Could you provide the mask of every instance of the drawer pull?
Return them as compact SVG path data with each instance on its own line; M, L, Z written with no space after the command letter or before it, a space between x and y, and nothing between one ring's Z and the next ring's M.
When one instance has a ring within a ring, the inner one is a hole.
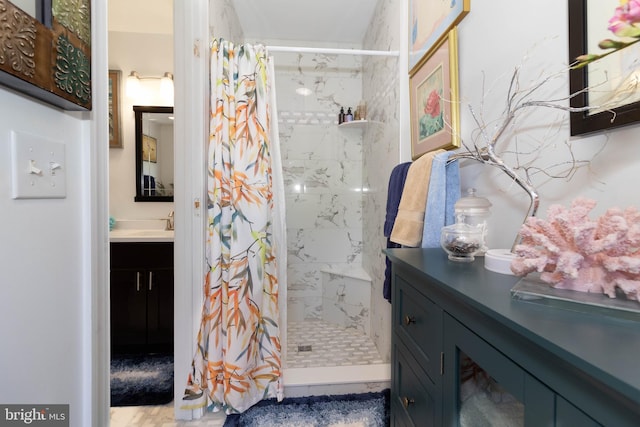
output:
M416 323L416 320L414 316L412 316L406 315L404 318L404 324L407 326L411 325Z
M402 397L402 403L405 409L406 409L411 405L415 403L415 400L407 397Z

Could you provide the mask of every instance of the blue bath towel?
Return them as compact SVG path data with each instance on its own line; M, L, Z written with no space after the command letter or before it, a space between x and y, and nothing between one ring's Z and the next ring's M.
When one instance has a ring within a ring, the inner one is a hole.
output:
M411 162L406 162L396 166L391 173L389 181L386 209L386 214L384 226L384 236L387 237L387 248L397 248L402 246L393 242L388 238L391 234L397 213L407 174ZM383 287L383 297L391 303L391 263L389 259L385 257L385 277Z
M457 160L447 164L451 152L447 151L439 154L433 159L429 184L427 200L425 211L424 224L421 247L426 248L433 248L440 247L440 239L442 227L455 223L454 210L455 202L459 199L461 194L460 187L459 166Z
M408 170L412 162L406 162L396 166L392 171L389 180L386 210L386 214L384 226L384 237L390 237L398 210L398 208L406 179Z

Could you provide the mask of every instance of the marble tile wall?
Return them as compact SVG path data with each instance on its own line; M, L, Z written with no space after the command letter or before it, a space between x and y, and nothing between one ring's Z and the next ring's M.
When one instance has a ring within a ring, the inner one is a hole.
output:
M388 182L391 171L399 162L399 87L399 58L389 57L366 57L363 66L363 93L368 108L369 118L379 124L368 127L364 133L363 154L363 185L368 190L364 193L363 204L363 267L372 280L371 309L372 329L371 336L385 361L390 361L391 337L391 306L383 297L385 258L381 250L386 247L386 239L383 235L383 225L385 217ZM375 50L400 50L400 27L402 6L400 0L385 0L379 2L368 31L365 37L364 48Z
M348 271L322 270L322 305L324 319L343 328L358 331L367 336L369 335L371 321L370 317L371 297L371 280L361 267L349 266Z
M274 58L281 149L285 183L288 244L288 318L290 322L323 319L322 270L328 268L339 269L349 265L360 266L362 261L362 131L337 127L337 118L340 107L355 107L362 98L362 61L360 57L313 54L281 53L276 51ZM310 90L306 97L295 90L302 88Z

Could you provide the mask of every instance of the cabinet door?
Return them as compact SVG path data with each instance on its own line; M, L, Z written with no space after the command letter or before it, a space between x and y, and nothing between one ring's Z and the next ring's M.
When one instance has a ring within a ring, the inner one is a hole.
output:
M147 342L150 351L171 351L173 347L173 269L155 269L146 272L147 312Z
M586 427L600 427L602 426L584 413L560 396L557 396L557 404L556 427L571 427L575 426Z
M111 337L112 351L117 352L125 351L144 346L146 342L147 324L146 292L143 271L128 269L115 269L111 270L110 291Z
M444 315L444 326L445 369L443 391L445 425L450 426L504 425L533 427L554 425L554 393L495 348L448 315Z
M441 425L441 414L442 410L441 399L441 390L429 378L422 368L421 364L412 356L410 351L399 341L394 344L392 351L393 362L391 403L393 418L391 425L395 427L405 426L410 427L431 427Z

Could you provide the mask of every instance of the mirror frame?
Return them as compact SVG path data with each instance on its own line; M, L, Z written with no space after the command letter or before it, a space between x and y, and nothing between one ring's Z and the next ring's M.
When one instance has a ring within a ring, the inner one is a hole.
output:
M173 196L151 196L143 195L142 180L142 144L143 134L142 117L144 113L173 113L173 107L159 106L133 106L135 123L136 170L135 178L136 180L136 191L135 202L173 202L174 198Z
M591 114L587 111L570 113L570 132L571 136L586 134L598 131L620 127L640 121L640 101L612 109L616 115L612 122L612 113L607 111ZM587 53L588 30L587 25L587 0L568 0L568 14L569 64L574 63L576 57ZM580 69L570 69L569 74L570 94L580 93L570 99L570 107L583 108L588 106L589 96L587 89L589 85L588 76L588 65ZM604 26L607 21L603 21Z
M0 30L0 37L11 40L20 40L21 44L4 44L2 54L5 60L0 63L0 84L14 90L64 110L75 111L87 111L92 109L91 54L91 0L84 0L83 7L76 9L76 4L59 2L55 4L50 0L36 0L36 17L29 15L10 1L6 0L3 4L6 8L2 14L4 24Z

